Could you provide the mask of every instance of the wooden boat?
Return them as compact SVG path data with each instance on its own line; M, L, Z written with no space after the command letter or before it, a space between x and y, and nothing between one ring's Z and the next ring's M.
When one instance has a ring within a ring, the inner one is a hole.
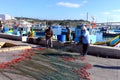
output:
M22 45L18 45L6 42L0 42L0 52L6 52L11 51L20 50L31 49L31 46L24 45L26 46Z

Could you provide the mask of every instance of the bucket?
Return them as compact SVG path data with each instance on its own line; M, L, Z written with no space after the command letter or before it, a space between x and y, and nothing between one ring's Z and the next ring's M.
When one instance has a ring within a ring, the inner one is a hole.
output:
M79 37L75 37L74 41L77 42L79 42L80 38L79 40Z
M27 42L27 36L22 36L22 42Z
M8 32L9 30L9 28L8 27L4 27L3 30L4 32Z
M62 41L60 42L65 42L66 40L66 35L57 35L57 40Z

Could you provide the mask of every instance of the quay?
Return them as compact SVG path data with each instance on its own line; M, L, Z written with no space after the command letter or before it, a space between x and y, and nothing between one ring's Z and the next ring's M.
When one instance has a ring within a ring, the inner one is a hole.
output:
M92 55L104 57L115 58L120 59L120 48L112 47L107 46L95 45L90 44L90 46L88 50L88 55ZM58 41L53 41L53 46L54 48L58 48L59 49L64 47L66 50L67 51L75 52L80 53L82 49L81 47L83 47L81 45L77 45L77 44L73 42L71 43L72 42L68 43L62 43ZM39 44L45 46L44 42L45 44L45 40L43 40L39 42Z
M87 59L86 62L88 62L93 65L93 68L88 71L93 75L90 76L91 80L102 80L100 79L105 80L116 80L120 79L120 78L119 74L120 76L119 68L120 62L119 64L119 59L104 58L100 57L93 56L89 55L87 55ZM106 52L109 53L110 51L110 53L114 52L114 51L116 48L114 50L112 47L108 47L104 46L106 47L95 45L90 45L89 52L97 51L93 53L97 54L100 53L105 52L105 53L102 54L106 54ZM62 43L58 41L53 41L54 43L54 48L60 48L64 46L66 46L65 49L66 47L68 51L69 49L74 48L71 50L76 50L74 51L79 52L80 46L79 46L74 43L70 44L66 43L67 44L63 43ZM5 42L14 43L18 45L28 45L32 47L39 47L41 44L41 46L44 45L46 44L43 44L44 40L40 41L39 45L37 44L38 45L34 44L31 44L29 43L16 40L13 40L1 38L0 39L1 42ZM20 77L16 77L16 75L11 77L17 79L21 79L25 80L24 77L25 76ZM71 51L71 52L68 53L75 54L75 52L73 52ZM118 53L120 52L119 48L118 50L117 48L118 51ZM3 78L3 76L0 77L2 80ZM35 80L33 79L29 78L32 80ZM109 52L106 51L107 49ZM68 46L71 45L73 46ZM6 78L5 80L7 80ZM55 44L56 43L58 44ZM61 45L58 45L59 44ZM77 50L79 51L76 51ZM104 77L101 77L102 76Z

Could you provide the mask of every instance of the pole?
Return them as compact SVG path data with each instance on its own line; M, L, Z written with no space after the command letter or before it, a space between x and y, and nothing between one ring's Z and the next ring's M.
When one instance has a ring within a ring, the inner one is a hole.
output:
M88 20L88 11L87 13L87 22Z

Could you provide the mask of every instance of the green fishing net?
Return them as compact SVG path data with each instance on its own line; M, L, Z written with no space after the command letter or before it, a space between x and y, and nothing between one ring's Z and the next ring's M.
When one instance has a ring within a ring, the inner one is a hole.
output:
M32 55L32 59L27 59L20 62L12 66L12 69L5 69L0 71L3 73L8 73L20 75L27 77L28 77L32 80L87 80L85 79L80 77L78 73L76 71L81 68L86 64L79 60L75 60L79 57L79 55L75 55L74 53L72 54L68 52L64 52L59 50L49 49L44 49L41 48L37 49L32 49L32 52L36 54L33 57Z

